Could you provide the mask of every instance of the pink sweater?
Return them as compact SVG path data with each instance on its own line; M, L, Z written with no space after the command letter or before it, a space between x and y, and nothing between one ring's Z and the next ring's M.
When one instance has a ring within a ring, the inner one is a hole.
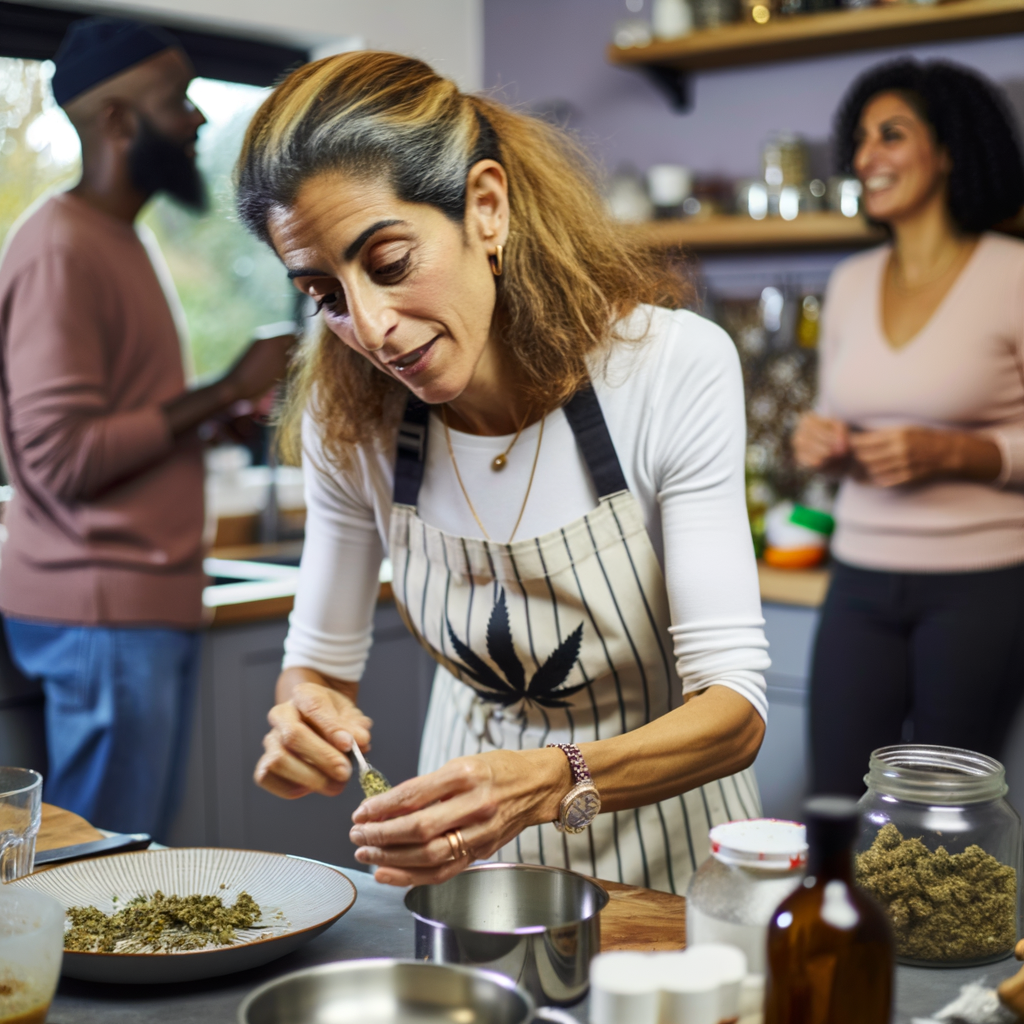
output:
M197 439L174 441L160 405L185 390L180 347L172 316L149 258L134 230L67 194L50 199L23 223L9 243L0 268L0 431L15 494L6 517L9 534L0 559L0 608L9 616L74 624L198 626L202 615L203 464Z
M838 497L833 552L842 562L870 569L919 572L950 572L992 569L1024 562L1024 243L997 234L986 234L930 321L907 345L895 350L884 339L881 316L882 280L890 248L886 245L842 262L832 274L825 303L821 349L819 412L865 429L910 425L971 431L990 437L1000 447L1003 463L1000 479L991 485L949 479L886 489L844 478Z

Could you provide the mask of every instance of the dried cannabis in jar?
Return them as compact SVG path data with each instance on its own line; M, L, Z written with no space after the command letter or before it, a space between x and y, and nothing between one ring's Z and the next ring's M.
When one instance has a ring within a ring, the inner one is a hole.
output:
M233 906L225 906L220 897L195 895L184 897L166 896L158 890L152 897L137 896L122 909L108 916L95 907L72 907L66 912L72 926L65 934L65 950L77 952L135 952L147 950L163 952L198 950L210 945L228 945L236 940L236 930L252 928L262 917L261 909L248 893L240 892Z
M933 854L920 839L906 839L891 822L880 829L870 849L856 857L856 882L884 906L894 929L897 955L909 959L932 961L966 961L990 957L1009 951L1016 942L1017 879L1015 869L1002 863L975 844L951 856L942 845Z

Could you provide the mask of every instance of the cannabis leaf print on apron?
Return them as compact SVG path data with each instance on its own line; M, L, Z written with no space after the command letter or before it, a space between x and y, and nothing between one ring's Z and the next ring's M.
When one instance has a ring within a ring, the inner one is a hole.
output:
M668 599L663 574L645 528L640 508L629 491L595 393L588 386L563 408L600 498L597 508L557 531L507 544L454 536L426 524L415 512L426 452L429 407L410 397L400 430L390 537L394 598L408 627L438 663L420 753L419 773L434 771L452 758L493 749L530 749L557 742L581 743L621 735L664 715L682 702L670 644ZM561 834L550 823L529 828L495 855L495 859L561 866L599 877L682 894L693 871L709 855L708 830L717 823L761 815L760 800L751 768L676 797L632 810L602 814L580 835Z

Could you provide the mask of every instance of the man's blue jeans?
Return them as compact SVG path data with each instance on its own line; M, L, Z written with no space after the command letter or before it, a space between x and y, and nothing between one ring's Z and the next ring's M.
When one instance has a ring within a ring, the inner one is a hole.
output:
M41 679L46 696L46 728L49 764L43 788L45 800L79 814L98 827L119 832L146 832L165 841L181 796L199 662L201 633L177 629L65 626L5 618L4 624L12 659L27 677Z

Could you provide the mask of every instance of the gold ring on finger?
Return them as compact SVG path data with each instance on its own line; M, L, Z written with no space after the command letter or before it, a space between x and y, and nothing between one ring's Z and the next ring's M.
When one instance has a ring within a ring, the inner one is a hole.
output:
M461 833L455 832L449 832L445 833L445 837L451 849L451 854L449 859L453 861L458 859L462 854L462 844Z
M459 858L471 858L471 853L467 847L460 829L454 829L454 837L457 839L459 851Z

